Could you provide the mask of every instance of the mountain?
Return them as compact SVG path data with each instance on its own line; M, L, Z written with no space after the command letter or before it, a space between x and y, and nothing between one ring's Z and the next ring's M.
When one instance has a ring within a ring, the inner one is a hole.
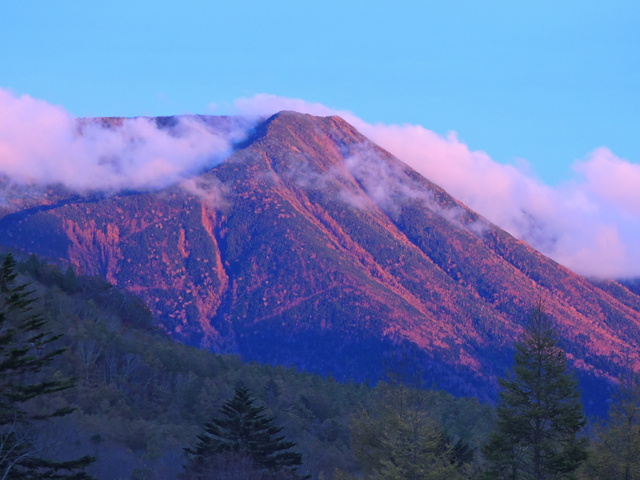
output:
M423 372L426 381L456 393L490 397L495 394L496 379L511 362L512 346L532 306L541 300L557 323L568 355L587 381L605 382L640 363L640 296L617 282L594 283L564 268L486 220L373 143L339 117L318 117L283 111L259 124L222 164L179 184L154 192L128 192L115 195L73 195L58 188L39 204L34 194L26 202L14 201L0 220L0 245L69 262L85 274L102 276L140 296L156 315L157 323L178 340L216 351L240 353L248 360L291 365L345 379L374 379L406 357Z

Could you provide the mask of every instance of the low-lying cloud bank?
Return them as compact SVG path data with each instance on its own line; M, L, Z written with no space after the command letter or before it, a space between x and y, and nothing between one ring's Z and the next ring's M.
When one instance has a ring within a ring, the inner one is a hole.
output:
M453 132L443 137L419 125L399 125L369 124L350 112L334 110L318 103L310 103L300 100L262 94L249 98L238 99L234 105L235 113L243 115L269 115L281 110L290 110L317 115L339 115L368 137L473 209L515 236L524 240L551 258L581 274L606 278L639 276L640 272L640 165L618 157L605 147L598 148L573 165L573 178L561 185L553 188L542 183L525 170L493 161L486 152L470 150Z
M452 133L442 136L418 125L369 124L348 111L338 111L317 103L263 94L236 100L232 111L239 115L260 117L286 109L317 115L339 115L372 140L488 219L562 264L581 274L602 277L627 277L640 275L640 165L618 157L605 147L598 148L574 164L572 180L556 187L546 186L522 168L496 163L484 152L471 150ZM187 180L191 175L220 162L230 153L233 143L246 135L249 125L245 123L221 133L196 117L183 117L171 128L159 128L154 120L142 118L124 120L107 128L90 121L82 123L61 108L27 96L18 97L0 88L0 174L14 182L27 185L62 184L74 191L138 189L154 189L180 182L190 191L201 192L219 201L220 186L203 187Z
M8 177L14 182L31 185L61 184L75 191L99 190L112 191L124 189L156 189L172 184L208 166L213 166L228 156L233 142L239 140L246 132L246 127L223 133L211 129L196 117L180 117L175 125L160 129L153 119L143 118L124 119L120 122L112 122L108 128L96 121L79 121L61 108L25 95L18 97L0 88L0 174Z

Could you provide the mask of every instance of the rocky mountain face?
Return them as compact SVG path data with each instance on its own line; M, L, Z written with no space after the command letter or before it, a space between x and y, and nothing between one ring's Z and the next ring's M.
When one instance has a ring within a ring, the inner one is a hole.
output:
M15 202L0 215L0 245L69 262L86 274L102 275L142 297L156 315L158 324L180 341L222 352L238 352L251 361L291 364L344 379L375 379L399 357L408 358L430 383L456 393L490 396L495 392L496 379L511 362L511 346L531 308L540 300L558 325L566 350L586 381L599 382L640 366L640 297L627 286L614 282L593 283L569 271L493 225L373 143L341 119L282 112L260 123L225 162L198 176L159 191L87 196L53 193L38 203L31 194L27 203Z

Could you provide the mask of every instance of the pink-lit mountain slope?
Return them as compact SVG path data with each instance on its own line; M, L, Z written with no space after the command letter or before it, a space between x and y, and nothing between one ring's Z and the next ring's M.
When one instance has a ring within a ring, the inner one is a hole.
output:
M530 308L540 299L557 322L570 358L586 379L606 379L640 365L640 297L619 283L606 283L602 288L562 267L485 220L369 140L337 116L321 118L283 111L261 123L224 163L184 183L153 192L87 197L61 195L47 205L16 208L0 220L0 245L70 262L84 273L99 274L141 296L153 310L159 324L178 340L222 352L237 352L254 361L291 364L342 378L368 379L379 375L397 351L410 356L424 369L426 380L457 393L492 395L498 376L510 362L512 345Z

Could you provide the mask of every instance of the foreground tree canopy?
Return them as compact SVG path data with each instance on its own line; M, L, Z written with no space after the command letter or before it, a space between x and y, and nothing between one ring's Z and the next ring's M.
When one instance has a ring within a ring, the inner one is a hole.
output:
M485 454L490 464L487 478L504 479L566 479L573 478L574 473L587 456L587 439L579 437L579 433L586 423L575 378L567 372L567 362L565 353L558 345L557 335L551 320L544 310L542 305L538 305L532 312L522 337L516 344L515 363L513 369L500 383L501 389L497 413L497 430L491 437L485 448Z
M372 480L461 480L468 477L471 472L470 465L473 459L473 450L464 442L459 439L456 441L444 432L430 412L428 396L425 390L410 388L402 384L385 385L380 399L371 411L364 410L355 416L352 426L352 446L354 454L359 461L366 478Z
M74 410L66 406L47 411L37 407L34 402L44 396L71 388L75 383L70 379L45 380L37 374L65 350L54 346L59 336L46 331L44 318L34 311L32 293L27 286L16 281L15 262L11 255L6 255L0 269L0 479L91 479L83 470L93 460L89 457L66 461L55 461L42 458L48 447L37 438L35 424L45 420L70 414Z
M220 411L220 417L214 418L204 426L205 432L198 436L199 441L194 449L185 448L189 461L185 468L185 478L219 478L253 479L268 478L301 478L296 471L302 463L301 454L291 451L295 444L287 441L280 433L283 428L274 426L274 419L265 415L265 406L255 406L255 400L247 388L241 385L236 390L233 398L223 405Z
M614 479L635 480L640 479L640 376L636 375L623 379L617 391L613 396L607 423L596 428L596 433L589 460L586 470L587 478L601 480Z

